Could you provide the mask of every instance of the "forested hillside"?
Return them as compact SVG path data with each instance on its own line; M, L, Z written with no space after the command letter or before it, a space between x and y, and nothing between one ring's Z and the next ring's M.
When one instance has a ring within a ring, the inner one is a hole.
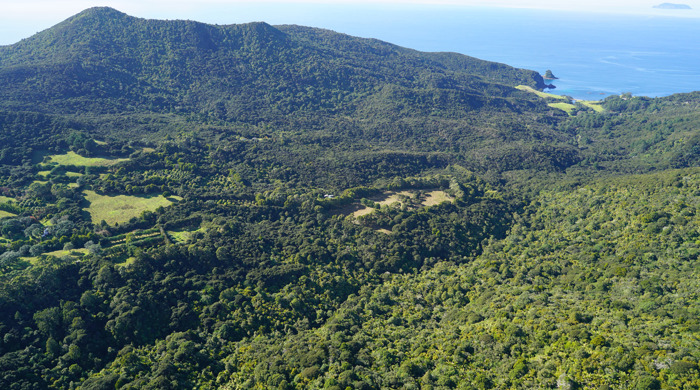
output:
M580 103L567 112L557 109L556 99L527 92L545 87L539 74L452 53L425 53L309 27L254 24L217 26L194 22L137 19L108 8L93 8L0 51L0 389L210 389L551 388L688 389L700 387L697 256L700 249L700 93L652 99L622 94L602 101L598 110Z

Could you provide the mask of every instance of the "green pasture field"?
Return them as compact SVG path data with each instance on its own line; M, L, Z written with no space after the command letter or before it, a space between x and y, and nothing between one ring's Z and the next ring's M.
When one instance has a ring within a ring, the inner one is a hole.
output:
M57 257L72 256L74 257L78 256L86 255L88 252L88 250L84 248L77 248L79 249L63 250L58 250L50 252L44 253L44 255Z
M125 261L115 263L116 266L119 267L127 267L134 263L136 259L135 257L129 257L124 260Z
M428 207L432 206L437 205L444 202L452 202L454 199L449 195L445 192L440 190L435 190L437 191L432 191L428 193L426 199L422 203L423 206Z
M533 93L543 98L552 98L560 100L566 100L568 99L564 96L547 93L536 90L532 87L523 85L516 86L517 89L524 91Z
M131 218L138 217L145 211L153 211L160 207L170 206L173 203L161 195L155 196L135 196L121 195L113 196L99 195L93 191L85 190L85 198L90 204L86 211L91 215L92 223L99 223L103 220L112 225L116 223L128 222Z
M530 86L520 85L515 87L520 90L533 93L543 98L551 98L561 100L567 100L568 98L564 96L547 93L536 90ZM592 109L596 112L604 112L604 109L601 105L601 101L585 100L578 100L577 102L583 105ZM547 104L551 107L555 108L560 109L570 114L572 113L576 106L574 104L561 102Z
M592 109L596 112L603 112L605 111L603 107L601 105L600 101L579 100L578 102Z
M165 232L177 243L182 243L186 242L197 232L202 232L207 229L202 228L194 230L183 230L169 231Z
M0 218L14 217L17 215L3 210L0 210Z
M414 191L407 191L395 192L389 191L382 194L368 198L381 206L390 206L395 204L399 206L403 204L400 197L401 195L410 198L414 196L416 192ZM434 190L425 194L425 197L420 204L421 206L426 207L434 206L443 202L450 202L454 200L451 196L441 190ZM356 203L347 209L353 212L343 213L346 215L352 214L355 218L370 214L376 209Z
M562 103L552 103L548 104L548 106L562 110L570 114L572 113L576 106L573 104L561 102Z
M58 250L44 253L39 256L31 257L30 256L20 258L23 260L34 266L39 261L42 256L51 256L61 258L68 256L72 257L74 259L80 258L88 253L88 249L80 248L79 249L65 250Z
M49 156L49 163L57 163L60 165L87 166L108 166L116 164L123 161L129 160L124 158L116 159L110 159L98 157L83 157L74 152L71 151L62 155L53 155Z

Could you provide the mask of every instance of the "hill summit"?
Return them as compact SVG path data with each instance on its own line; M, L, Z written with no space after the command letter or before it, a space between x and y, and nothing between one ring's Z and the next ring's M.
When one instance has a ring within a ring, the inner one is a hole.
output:
M483 101L486 96L506 97L513 91L502 87L522 84L543 88L543 81L537 73L455 54L439 53L422 53L374 40L355 38L325 30L294 26L271 26L265 23L218 26L189 21L140 20L105 6L86 10L45 31L11 46L0 48L0 79L5 87L0 93L4 106L19 109L26 107L47 112L99 111L105 108L126 110L130 107L160 111L183 110L201 112L222 106L237 114L276 106L286 113L299 107L290 106L290 98L295 101L293 105L321 108L329 90L352 106L357 97L372 94L386 84L410 88L450 88L476 101ZM51 87L45 89L36 84L39 79Z

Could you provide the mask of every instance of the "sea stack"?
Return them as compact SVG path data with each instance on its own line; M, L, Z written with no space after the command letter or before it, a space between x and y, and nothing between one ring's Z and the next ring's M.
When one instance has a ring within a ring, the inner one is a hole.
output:
M552 72L551 70L548 70L544 73L546 74L542 77L546 80L553 80L558 79Z

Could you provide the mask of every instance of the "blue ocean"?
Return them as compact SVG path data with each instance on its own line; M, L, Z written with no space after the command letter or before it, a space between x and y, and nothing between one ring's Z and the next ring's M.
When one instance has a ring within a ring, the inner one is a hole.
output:
M629 15L512 9L439 6L387 6L291 9L289 19L296 23L328 28L352 35L383 40L402 46L423 51L449 51L538 71L543 75L549 68L559 79L552 82L557 88L550 92L570 96L576 99L599 100L611 95L629 92L635 95L654 97L700 90L700 18L667 15Z

